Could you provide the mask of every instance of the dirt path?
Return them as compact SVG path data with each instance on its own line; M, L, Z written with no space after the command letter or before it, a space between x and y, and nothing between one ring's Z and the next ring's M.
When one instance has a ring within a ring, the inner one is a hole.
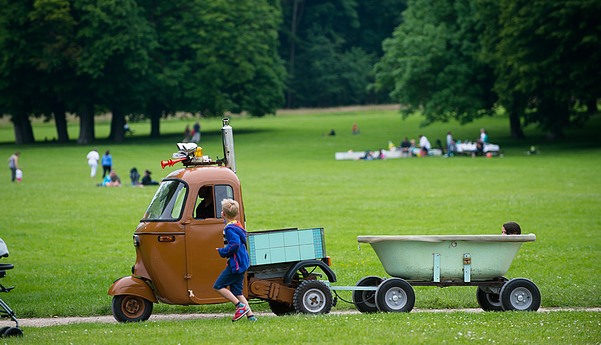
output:
M20 327L43 327L81 323L118 323L112 316L93 316L89 317L66 317L18 319ZM203 319L212 318L219 318L230 317L230 314L222 313L205 313L201 314L153 314L148 321L175 320ZM467 312L474 313L484 312L480 309L414 309L411 313L420 313L424 312L435 313ZM601 308L540 308L538 312L574 311L601 312ZM358 314L358 311L351 310L349 311L340 311L330 313L333 315ZM7 326L14 326L14 322L3 318L0 322L0 327ZM271 313L256 313L260 317L276 317Z

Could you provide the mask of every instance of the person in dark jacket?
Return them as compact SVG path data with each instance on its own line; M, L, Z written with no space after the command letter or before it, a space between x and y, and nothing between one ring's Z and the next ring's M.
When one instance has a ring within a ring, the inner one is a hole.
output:
M247 315L249 321L257 321L242 291L243 287L244 275L249 266L250 261L246 246L246 231L240 222L236 219L239 211L239 205L235 200L229 199L225 199L221 201L222 209L222 217L224 218L226 225L223 232L224 236L224 248L215 248L221 257L227 258L227 265L214 284L214 288L220 294L236 306L236 311L232 321L236 321Z

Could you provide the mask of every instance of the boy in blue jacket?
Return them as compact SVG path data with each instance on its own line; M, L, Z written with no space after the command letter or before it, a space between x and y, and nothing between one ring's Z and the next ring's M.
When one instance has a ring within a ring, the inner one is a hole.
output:
M247 315L249 321L255 321L257 320L242 292L243 287L244 275L249 266L249 256L246 247L246 232L242 225L236 220L239 210L239 205L235 200L229 199L225 199L221 201L222 207L222 217L224 218L226 225L223 232L225 246L222 248L216 248L221 257L227 258L227 265L214 284L214 289L237 307L232 321L236 321Z

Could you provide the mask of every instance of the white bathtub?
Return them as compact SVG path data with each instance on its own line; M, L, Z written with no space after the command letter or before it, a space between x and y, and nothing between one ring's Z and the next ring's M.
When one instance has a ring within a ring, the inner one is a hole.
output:
M474 282L491 280L505 275L522 243L535 241L536 237L533 233L525 235L432 235L410 236L357 236L358 243L369 243L377 254L386 272L393 277L401 278L411 281L431 281L436 282L453 281Z

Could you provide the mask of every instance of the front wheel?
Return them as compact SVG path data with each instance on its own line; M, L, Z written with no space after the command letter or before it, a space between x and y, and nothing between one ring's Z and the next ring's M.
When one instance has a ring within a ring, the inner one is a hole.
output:
M153 307L153 303L139 296L125 295L118 295L113 297L112 308L113 315L116 320L120 322L131 322L146 321L152 313Z
M18 327L8 327L8 328L4 330L0 336L5 338L12 337L22 337L23 335L23 331Z
M390 278L381 283L377 288L375 298L377 308L381 311L386 312L409 312L413 309L415 301L415 295L412 286L404 280L399 278Z
M484 311L503 311L503 309L500 300L500 293L487 292L481 287L479 285L476 295L478 303Z
M294 307L297 312L307 314L325 314L329 313L332 307L333 301L331 292L328 286L323 282L315 280L304 280L295 290L293 300Z
M540 307L541 301L541 296L538 287L530 280L522 278L517 278L509 281L502 286L500 293L500 300L503 310L535 311Z

